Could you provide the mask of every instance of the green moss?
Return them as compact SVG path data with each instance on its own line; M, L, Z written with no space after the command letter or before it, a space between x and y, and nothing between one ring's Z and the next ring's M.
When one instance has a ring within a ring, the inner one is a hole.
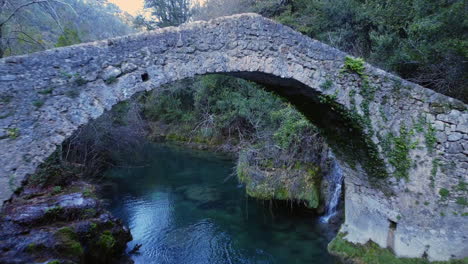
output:
M13 98L12 96L4 95L0 95L0 103L2 103L6 104L10 103Z
M465 191L467 190L467 186L466 182L465 182L462 180L458 183L457 188L457 189L461 191Z
M45 89L38 92L39 94L44 95L52 94L52 93L54 89L52 88L47 88L49 89Z
M20 136L20 132L18 128L10 128L6 129L7 132L7 136L11 139L15 139L19 137Z
M88 218L93 217L95 216L97 212L96 210L92 208L87 208L89 209L85 209L83 212L83 217Z
M446 188L441 188L439 191L440 196L444 199L448 197L450 194L449 190L445 189Z
M88 188L86 188L82 193L83 197L92 198L96 198L96 195L92 189Z
M323 94L319 95L319 99L321 103L326 104L332 104L336 103L337 95L336 93L331 95L327 94Z
M422 258L398 258L388 249L381 248L376 244L372 242L368 242L367 244L363 245L354 244L347 241L343 238L345 234L340 233L328 244L328 251L333 254L340 256L346 260L350 260L356 263L363 264L434 264L464 264L468 263L468 257L460 260L443 261L431 262Z
M64 94L68 97L73 98L77 98L79 96L79 92L75 90L70 90L68 91Z
M424 135L425 139L426 146L429 152L432 153L434 149L437 142L437 139L435 135L435 128L430 124L428 124L427 129Z
M328 79L320 85L320 87L322 90L326 90L330 89L333 85L333 81Z
M76 77L74 81L76 85L81 86L85 85L88 82L85 79L80 76L76 76Z
M33 105L37 108L39 108L43 106L44 105L44 101L42 100L35 100L37 101L33 101Z
M467 197L459 197L456 199L456 203L463 206L468 206L468 202L466 198Z
M395 177L409 179L409 170L411 167L412 162L409 154L410 150L416 146L411 142L411 134L403 124L400 128L400 134L397 138L391 132L387 136L389 151L388 155L390 164L392 164L395 168Z
M424 128L426 124L426 120L423 115L420 114L418 117L418 119L416 123L415 121L415 125L414 127L417 132L422 133L424 132Z
M45 212L45 217L49 219L55 219L59 217L63 212L64 211L62 207L60 206L53 206L55 207L48 208Z
M26 251L27 251L31 253L35 252L38 248L38 245L34 243L30 243L27 247Z
M300 178L302 182L298 184L301 188L292 190L287 182L273 183L268 179L263 179L262 181L258 181L251 179L248 164L244 161L238 161L237 170L237 176L239 181L246 184L246 191L249 196L259 199L266 200L276 199L279 200L291 200L304 201L309 208L318 208L320 199L318 187L320 184L320 168L313 165L296 162L291 170L294 170L299 173L304 173Z
M281 187L275 191L274 196L275 199L283 200L287 200L291 198L291 196L287 188L283 186Z
M433 159L432 164L430 180L431 181L430 185L433 189L435 186L435 178L437 175L437 173L439 165L439 160L437 159Z
M52 195L55 195L61 192L62 192L62 187L60 186L54 186L53 188Z
M116 77L112 77L108 78L106 81L105 79L105 83L109 85L114 83L118 81L118 78Z
M247 173L247 164L244 162L242 162L239 160L236 167L237 176L238 180L242 183L248 183L247 180L248 180Z
M79 257L83 255L84 251L84 250L80 243L77 239L77 235L76 234L71 227L63 227L57 231L55 235L59 243L58 246L59 247L61 252L66 255Z
M98 247L106 252L112 251L112 250L116 243L116 241L112 234L109 230L105 230L100 236L97 242L97 245Z
M356 73L361 76L363 76L365 71L364 60L361 58L355 58L350 56L346 56L345 58L344 65L345 70L348 70L352 72Z
M91 233L92 232L97 229L97 224L95 223L91 223L90 226L91 231L90 229Z

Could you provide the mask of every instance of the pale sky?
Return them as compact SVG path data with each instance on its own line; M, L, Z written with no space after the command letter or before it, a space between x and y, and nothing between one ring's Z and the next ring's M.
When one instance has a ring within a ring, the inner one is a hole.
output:
M144 0L109 0L109 2L111 2L117 5L120 9L129 13L132 15L136 15L138 12L139 11L143 9L144 4Z
M137 13L143 9L144 5L144 0L109 0L109 2L111 2L117 5L120 9L129 13L134 16L138 14ZM192 2L198 2L203 3L206 1L204 0L192 0Z

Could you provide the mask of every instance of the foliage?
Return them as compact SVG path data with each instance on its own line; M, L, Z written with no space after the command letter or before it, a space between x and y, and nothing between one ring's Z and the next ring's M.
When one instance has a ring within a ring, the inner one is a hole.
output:
M53 195L57 194L61 192L62 192L62 187L60 186L54 186L52 192Z
M81 43L81 40L79 36L77 31L73 29L66 27L68 28L65 28L62 34L58 37L57 42L55 45L55 47L62 47L69 46L75 44Z
M64 213L64 209L60 206L49 207L45 212L45 215L44 215L46 219L50 221L54 221L60 218L63 213Z
M415 147L411 140L412 133L403 124L400 128L400 134L397 138L391 134L388 135L388 139L392 145L390 150L388 154L389 158L389 162L395 167L395 171L394 175L398 178L403 178L408 179L409 175L409 170L412 164L409 153L410 149Z
M156 25L159 27L177 26L185 22L189 19L190 13L190 4L189 0L145 0L145 8L152 8L152 15L156 17Z
M468 206L468 201L466 197L459 197L456 199L456 203L460 205L465 206L465 207Z
M269 144L276 144L286 151L292 150L299 151L308 135L315 135L315 129L303 116L290 105L282 101L277 97L263 90L256 84L240 79L217 75L210 75L197 78L191 81L185 81L153 91L145 97L144 110L146 118L155 121L162 121L177 128L178 131L172 131L169 136L179 138L176 134L181 135L185 138L208 142L220 137L235 144L242 142L252 145L261 142L265 143L266 139L274 139Z
M100 235L100 236L96 244L99 248L105 252L105 254L109 254L113 249L116 243L116 241L111 232L107 230Z
M345 69L346 69L359 75L359 76L363 76L365 71L364 60L361 58L354 58L346 55L344 65Z
M433 152L437 142L437 140L435 132L435 128L429 123L427 125L427 129L424 135L427 148L430 151L428 152Z
M15 139L19 137L20 136L20 132L18 128L8 128L7 130L7 134L10 139Z
M71 227L63 227L57 231L55 235L58 241L59 241L59 246L58 244L59 251L61 251L65 254L72 256L76 256L79 257L83 255L84 251L84 250L82 246L78 240L77 235L73 230Z
M402 0L404 1L374 0L365 1L357 0L337 0L333 1L317 0L264 0L260 1L248 0L208 0L200 7L195 8L194 16L196 20L252 11L257 12L289 26L313 38L317 39L358 57L362 57L372 63L439 92L468 101L468 84L465 80L467 72L467 34L466 3L462 0L444 1Z
M44 102L43 100L35 100L34 102L33 100L33 105L37 108L39 108L43 106Z
M449 190L445 189L446 188L441 188L439 191L440 196L445 199L446 198L450 195L450 194Z
M301 142L302 136L314 130L314 128L308 120L301 114L290 105L288 104L287 106L277 111L271 113L271 116L274 122L278 122L279 126L273 135L274 140L284 149L288 149L295 142Z

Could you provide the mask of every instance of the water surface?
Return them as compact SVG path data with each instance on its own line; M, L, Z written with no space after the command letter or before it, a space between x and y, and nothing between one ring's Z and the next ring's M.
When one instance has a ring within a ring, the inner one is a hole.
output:
M106 172L114 181L113 190L105 195L110 200L108 209L116 216L122 219L130 228L134 239L127 247L132 248L136 244L142 244L139 254L133 256L135 263L148 264L225 264L251 263L260 264L278 263L287 264L315 263L320 264L337 263L334 258L327 253L326 246L333 235L327 230L327 226L311 215L305 212L298 213L285 206L271 209L269 204L249 199L245 195L245 191L233 175L235 164L234 160L227 157L211 153L191 151L160 144L148 144L139 163L146 166L126 168L115 168ZM127 158L134 159L134 155Z

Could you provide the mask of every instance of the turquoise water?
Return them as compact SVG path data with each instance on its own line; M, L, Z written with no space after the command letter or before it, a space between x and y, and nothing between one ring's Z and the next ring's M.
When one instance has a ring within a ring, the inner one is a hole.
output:
M233 175L235 165L234 160L227 157L210 153L197 152L158 144L150 144L139 159L138 166L112 169L106 173L112 178L113 185L105 196L109 202L108 209L116 216L122 219L130 228L134 239L128 246L129 250L136 244L142 244L139 254L132 256L135 263L153 264L225 264L249 263L262 264L273 263L290 264L315 263L320 264L337 263L335 259L327 253L326 246L333 235L315 216L304 210L291 210L290 206L270 206L269 202L262 202L246 198L244 189Z

